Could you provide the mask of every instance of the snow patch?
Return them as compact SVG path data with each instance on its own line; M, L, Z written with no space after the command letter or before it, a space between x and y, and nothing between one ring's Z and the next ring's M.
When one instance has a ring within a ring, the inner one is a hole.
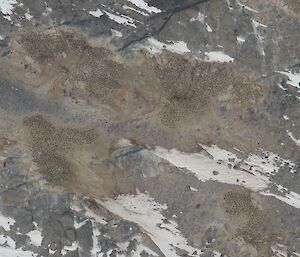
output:
M93 220L97 223L105 225L106 223L107 225L106 219L105 221L104 217L101 216L94 213L91 209L87 208L86 209L85 216Z
M123 36L121 32L113 29L111 29L112 36L115 37L122 37Z
M151 14L152 13L161 13L161 10L153 6L149 6L148 3L147 3L143 0L128 0L128 1L136 6L141 9Z
M284 245L276 243L275 245L271 246L271 250L273 251L274 255L274 257L288 257L287 247Z
M198 190L196 188L189 186L189 189L194 192L197 192Z
M212 30L210 26L206 23L206 28L208 32L212 32Z
M89 11L89 14L93 16L98 18L104 15L104 13L99 9L95 10L97 11Z
M9 245L7 246L13 249L15 249L16 245L14 240L10 237L8 236L0 235L0 245L4 246L5 245Z
M149 16L149 13L146 13L142 11L136 9L126 5L125 6L124 4L123 9L127 10L131 10L140 14L144 16Z
M38 230L34 230L27 233L28 237L29 236L32 243L34 245L38 247L40 247L42 243L43 237L42 238L42 233Z
M0 256L3 257L35 257L38 255L30 251L24 251L20 249L13 249L7 248L0 246Z
M259 27L263 27L266 28L267 26L253 19L251 19L252 24L253 32L257 39L257 48L261 55L264 56L265 56L265 53L263 43L264 45L263 37L259 34L258 29Z
M156 202L147 194L141 193L137 195L121 195L115 199L109 199L101 203L104 206L110 211L123 218L132 222L134 222L140 225L150 237L154 243L158 246L162 253L166 256L171 256L176 257L177 255L175 247L187 251L189 256L199 256L200 250L190 246L185 238L181 234L177 227L178 227L177 223L171 220L166 221L166 218L160 213L168 207Z
M122 14L118 15L113 14L106 11L103 12L108 16L109 20L110 19L116 22L116 23L124 25L129 26L136 28L135 21L134 19L128 16Z
M10 231L10 227L15 224L15 220L14 219L10 217L6 217L0 214L0 226L2 226L5 231Z
M243 44L246 40L245 38L241 36L237 36L237 41L239 44Z
M258 11L248 6L241 3L239 2L241 1L237 1L238 4L243 8L251 12L256 13L260 13Z
M287 115L283 115L284 120L289 120L290 119Z
M198 17L194 17L190 19L190 22L193 22L198 21L202 23L204 23L205 18L206 16L200 12L199 12L197 16Z
M24 14L25 18L29 21L34 17L29 13L29 9L27 12L27 13Z
M300 73L293 73L290 71L278 71L276 72L284 75L288 77L288 79L287 83L297 88L300 88Z
M199 180L204 182L211 180L229 184L241 185L253 190L258 191L267 188L268 184L268 178L264 176L257 172L255 176L246 171L238 169L231 168L227 165L231 163L225 162L223 157L219 158L213 157L213 159L204 154L200 153L196 153L192 154L186 153L181 152L175 149L169 150L157 147L154 153L160 157L168 161L174 165L180 168L185 168L190 171L194 173Z
M267 196L272 196L283 202L287 203L287 204L296 208L300 208L300 194L294 193L296 192L290 191L292 192L287 193L283 196L281 195L277 195L273 193L267 192L263 192L260 194Z
M226 0L228 7L229 10L233 10L233 9L231 5L230 0Z
M234 58L233 58L226 54L220 51L214 51L210 52L205 52L206 57L205 60L205 61L212 62L230 62L234 61Z
M92 257L96 257L100 256L97 254L101 253L101 248L99 246L98 242L98 238L97 238L100 234L99 230L97 229L93 226L93 233L92 238L93 246L91 251Z
M293 133L287 130L287 131L288 136L293 140L291 141L295 141L293 142L298 146L300 146L300 139L296 139L293 135Z
M73 242L71 246L63 246L65 247L61 250L61 254L64 255L66 255L70 250L71 252L76 250L80 248L79 247L77 243L78 242Z
M0 12L2 12L4 18L9 20L11 21L10 15L13 13L14 5L18 3L17 2L16 0L0 0Z
M159 256L158 254L153 251L149 248L141 244L138 245L136 250L132 256L133 257L138 257L142 256L141 254L142 252L146 252L149 256Z
M84 224L85 225L88 220L85 220L81 222L77 222L74 218L74 228L77 229L81 228Z
M147 41L146 45L146 49L152 54L157 54L162 52L162 50L167 50L171 52L176 52L174 53L182 54L192 52L188 48L186 43L182 41L171 42L167 44L161 42L153 38L149 38Z
M204 182L209 180L229 184L239 185L260 193L266 195L273 196L282 201L294 207L299 208L300 202L300 195L293 192L280 196L289 190L279 185L275 184L278 194L269 191L269 185L271 184L270 177L276 174L281 166L288 165L292 173L296 164L281 158L276 154L269 152L262 152L262 156L251 154L245 159L239 159L235 154L215 146L207 146L201 145L205 152L191 154L182 152L175 149L170 150L158 147L154 150L154 154L168 161L176 167L181 168L185 171L194 173L199 180Z

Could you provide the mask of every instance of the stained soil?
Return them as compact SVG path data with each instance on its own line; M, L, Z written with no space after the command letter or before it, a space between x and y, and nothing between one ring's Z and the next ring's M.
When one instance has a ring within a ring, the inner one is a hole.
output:
M100 45L90 42L82 35L76 31L64 30L41 32L24 32L17 35L16 40L34 61L42 66L49 65L64 67L59 71L65 75L62 81L55 86L62 87L70 95L84 99L90 98L99 103L103 103L117 111L125 112L124 108L130 100L143 98L142 102L135 105L132 109L141 108L143 115L150 112L158 113L162 124L168 127L174 127L183 117L198 113L206 109L213 97L224 94L229 94L228 100L233 103L237 103L256 98L260 95L260 86L252 81L246 76L234 71L227 65L215 63L200 63L194 60L189 60L179 55L173 54L166 54L161 57L151 57L146 54L139 54L134 58L125 59L111 50ZM154 95L149 94L150 84L156 91ZM134 83L138 84L138 89L132 90ZM132 118L142 118L136 116ZM50 66L45 68L49 70Z
M299 14L300 12L300 2L297 0L285 0L286 3L291 10L297 14Z
M19 139L25 142L24 152L28 153L34 165L33 172L38 172L51 185L69 192L86 195L88 205L95 210L99 210L97 204L93 199L100 199L104 197L114 197L120 194L134 193L144 187L153 194L157 191L158 180L154 184L152 179L161 178L170 168L166 168L152 178L140 174L144 167L137 167L135 162L143 162L151 157L146 154L131 158L132 152L124 153L125 166L120 165L114 156L115 150L120 148L119 140L125 137L136 144L136 150L160 145L167 148L176 148L187 152L200 151L198 143L216 144L229 150L234 146L248 153L254 151L261 146L268 149L272 146L278 147L278 142L274 142L274 135L269 130L276 118L267 117L265 95L269 95L270 91L241 72L237 71L229 64L200 62L190 57L165 52L157 56L152 56L144 50L137 51L133 54L121 55L97 40L88 38L76 30L61 29L42 31L24 31L15 35L12 45L14 51L10 58L5 59L4 65L0 64L0 71L6 70L9 77L13 77L24 86L24 92L31 92L42 103L42 99L49 99L59 104L60 108L49 111L46 107L38 114L32 112L32 108L21 114L17 112L16 119L23 120L21 129L27 131ZM224 198L213 199L216 218L225 215L224 222L231 223L228 231L225 225L217 228L219 238L215 245L217 249L229 251L228 244L223 242L223 238L239 241L233 245L245 247L249 253L256 252L263 256L270 256L270 250L280 226L275 223L276 215L261 207L260 202L247 190L225 192ZM202 240L208 234L212 233L205 225L193 228L180 221L183 230L193 231L192 240ZM176 181L173 172L158 187L171 186L166 192L165 200L169 196L174 183L178 183L183 189L186 184L182 174ZM202 216L201 207L196 204L195 210L191 215L194 221L204 217L209 221L209 214ZM16 93L21 91L12 90L11 99ZM195 182L194 176L188 183ZM220 199L222 208L217 207Z
M72 145L78 145L90 144L98 137L94 130L67 128L57 128L49 121L41 115L34 115L24 119L23 123L28 129L31 136L30 146L33 161L38 165L38 170L49 183L53 185L63 185L67 180L71 180L74 173L73 171L75 168L71 160L66 156L66 152L71 149Z
M77 241L83 253L88 254L94 245L94 229L97 221L87 221L87 213L70 210L70 195L83 195L84 205L97 214L108 219L106 225L102 226L98 240L104 255L111 249L113 254L130 239L139 240L132 237L134 231L143 229L108 212L96 199L114 198L122 194L146 192L167 209L160 210L166 218L160 226L168 227L168 221L177 223L179 229L190 245L203 249L203 256L214 256L214 250L226 256L254 256L267 257L275 255L271 250L278 242L287 247L288 254L300 248L298 210L273 197L262 195L234 185L211 181L201 182L193 174L158 158L151 150L158 146L190 152L198 152L204 149L198 144L215 145L236 153L241 159L263 149L277 154L294 162L299 166L299 148L286 132L291 131L297 140L299 123L297 109L299 101L284 78L280 83L284 90L277 86L282 76L274 73L292 67L298 72L297 24L298 0L238 1L149 1L163 11L158 14L150 13L145 17L126 8L122 2L98 5L97 1L71 3L55 0L50 3L14 5L12 21L2 19L0 46L1 59L0 64L0 158L2 185L2 211L9 210L8 216L16 219L16 226L4 235L9 236L21 222L20 229L27 233L35 218L43 237L41 256L49 256L49 247L53 249ZM183 40L191 51L188 55L179 55L163 50L161 54L152 55L145 49L139 49L147 39L140 41L144 36L150 34L162 42ZM298 193L297 173L291 173L281 167L278 178L270 174L270 192L279 184ZM136 28L116 23L105 14L98 18L88 13L99 8L118 14L125 13L135 18ZM222 51L235 59L230 63L203 62L205 51ZM149 236L144 235L142 240L146 246L163 255ZM75 228L74 217L83 226ZM16 243L20 244L23 239L18 235ZM48 192L37 191L40 186ZM183 250L177 254L187 256ZM26 244L30 241L24 233ZM83 249L82 240L88 246ZM29 12L33 17L27 20Z
M120 87L120 82L122 74L124 75L124 66L120 63L116 61L116 56L109 48L99 45L96 47L91 45L83 35L73 30L65 29L59 30L50 30L45 32L39 31L32 31L20 33L16 35L16 40L33 60L41 66L55 66L62 73L67 74L64 83L69 89L78 91L85 90L85 96L94 97L101 101L107 97L111 91Z
M247 152L255 151L260 146L282 154L288 152L282 146L273 140L275 134L283 142L288 139L282 130L273 130L271 134L272 122L277 122L278 117L274 113L270 116L266 113L271 110L267 105L269 100L263 96L272 94L271 89L254 81L245 74L237 71L230 64L200 62L191 58L166 52L158 56L151 56L145 50L137 51L133 54L122 55L107 46L100 40L88 38L77 30L64 28L54 30L38 31L25 31L15 34L12 45L14 50L12 55L4 61L4 65L0 64L0 68L8 77L13 77L44 97L52 97L69 105L68 99L74 104L79 103L81 109L92 108L99 113L105 110L114 124L110 128L125 137L153 146L158 144L168 148L175 147L185 151L192 151L198 147L195 142L214 143L224 147L229 147L233 145ZM289 153L296 152L292 148Z
M276 219L276 214L267 210L262 209L257 199L253 199L251 192L247 190L243 190L241 191L230 191L225 193L224 198L224 203L225 211L230 214L232 219L237 219L239 222L239 227L236 232L235 235L236 238L242 238L246 244L251 245L256 248L259 253L263 256L268 256L271 254L270 249L273 241L278 233L278 225L274 223Z
M199 63L198 61L185 59L182 56L169 54L166 58L155 64L155 70L161 81L162 88L166 96L166 98L163 109L161 112L161 120L164 125L173 127L184 117L190 115L198 115L202 113L206 110L212 98L227 93L229 93L228 102L240 103L250 99L255 99L261 95L260 89L260 85L254 83L246 76L233 71L228 65L216 63Z

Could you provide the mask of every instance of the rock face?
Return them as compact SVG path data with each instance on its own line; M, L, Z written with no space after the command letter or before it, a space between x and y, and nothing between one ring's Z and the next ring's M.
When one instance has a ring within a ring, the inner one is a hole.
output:
M285 0L176 0L164 1L158 0L44 1L0 0L0 236L0 257L32 257L167 256L222 256L239 257L300 256L300 50L299 1Z

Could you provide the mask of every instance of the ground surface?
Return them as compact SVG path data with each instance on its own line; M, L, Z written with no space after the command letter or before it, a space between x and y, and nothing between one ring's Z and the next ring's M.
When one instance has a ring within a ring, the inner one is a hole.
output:
M0 0L0 243L0 257L32 257L167 256L218 256L239 257L300 256L300 26L298 0L195 0L146 0L62 1Z

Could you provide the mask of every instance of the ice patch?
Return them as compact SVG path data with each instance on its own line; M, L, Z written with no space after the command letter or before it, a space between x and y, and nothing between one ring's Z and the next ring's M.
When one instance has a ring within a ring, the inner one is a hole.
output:
M290 71L282 72L284 71L276 71L279 73L284 75L288 77L288 79L287 83L297 88L300 88L300 73L293 73Z
M97 11L89 11L89 14L93 16L98 18L104 15L104 13L99 9L95 10Z
M291 132L287 130L287 133L289 137L290 137L293 142L294 140L294 143L298 146L300 146L300 139L296 139L293 135L292 132Z
M141 193L137 195L120 195L115 200L109 199L102 203L108 210L125 219L140 225L165 256L170 256L174 257L178 256L175 247L186 251L188 256L199 256L201 251L189 245L186 239L181 234L177 227L178 227L176 222L169 220L165 223L166 219L160 212L168 208L166 205L162 205L156 202L147 194Z
M106 11L103 12L108 16L109 20L110 19L116 22L116 23L128 26L134 27L134 28L136 27L135 22L136 21L132 18L128 16L122 14L118 15L113 14Z
M10 231L10 228L13 224L14 226L15 220L13 218L7 217L4 216L0 214L0 226L2 226L5 231Z
M147 41L146 46L146 48L150 53L155 54L160 53L163 51L161 50L166 50L180 54L189 53L190 51L188 48L186 43L182 41L172 42L168 44L163 43L153 38L149 38Z
M38 247L40 247L42 243L43 237L42 238L42 233L38 230L34 230L29 232L26 234L30 237L32 244Z
M214 51L210 52L205 52L206 57L205 60L205 61L212 62L230 62L234 61L234 58L233 58L226 54L220 51Z
M143 0L127 0L139 8L145 11L146 11L151 14L152 13L161 13L161 10L153 6L149 6L148 3L147 3Z

